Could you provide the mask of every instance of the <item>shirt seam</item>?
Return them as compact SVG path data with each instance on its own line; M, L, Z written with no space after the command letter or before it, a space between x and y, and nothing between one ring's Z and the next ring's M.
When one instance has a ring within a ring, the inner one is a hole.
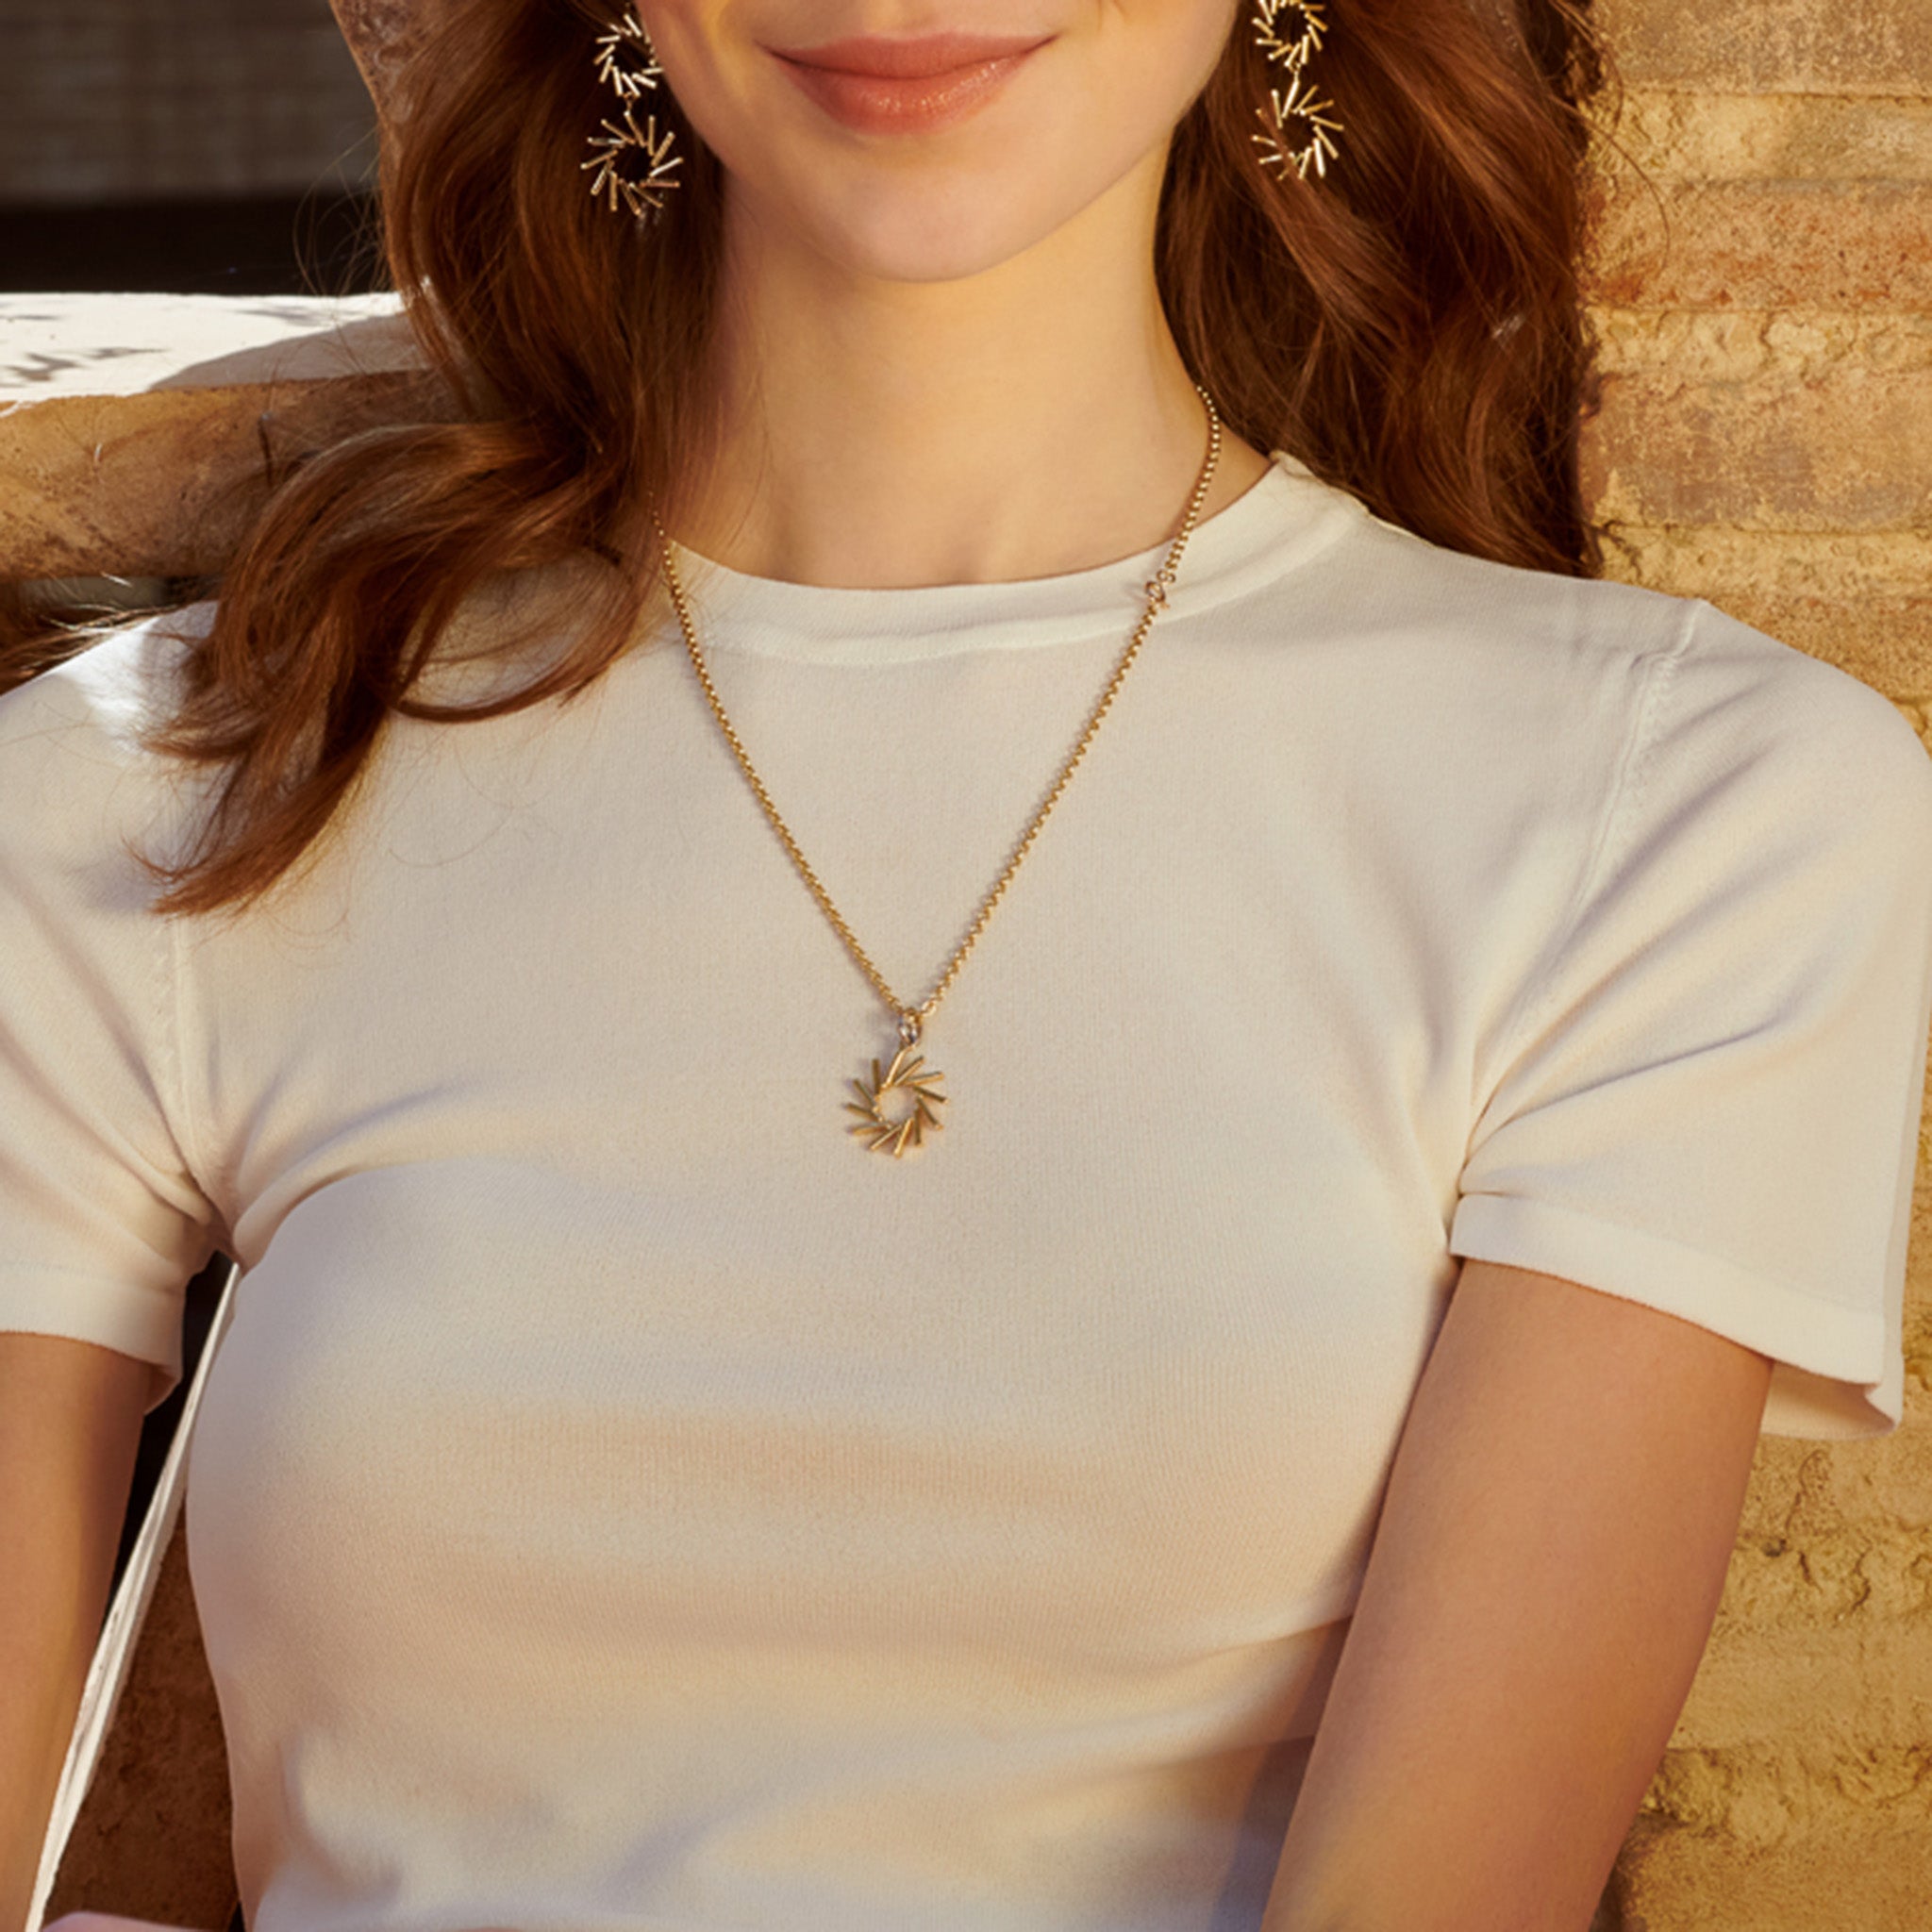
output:
M192 1029L187 998L187 966L181 915L159 912L150 908L144 916L166 927L157 949L163 983L161 1035L165 1058L162 1075L177 1124L176 1139L191 1176L215 1214L210 1232L213 1247L229 1253L232 1235L219 1195L216 1166L210 1159L205 1139L207 1112L199 1104L189 1076L186 1042Z
M164 936L164 971L168 979L166 1042L168 1085L172 1091L184 1158L203 1199L214 1209L214 1225L210 1231L215 1247L227 1253L232 1236L216 1188L216 1174L207 1147L207 1109L201 1107L188 1074L188 959L179 915L150 913L169 929Z
M1641 654L1642 679L1612 777L1593 832L1589 853L1555 936L1501 1031L1494 1064L1500 1071L1484 1104L1485 1109L1522 1045L1547 1013L1560 984L1560 969L1623 843L1618 835L1629 825L1648 783L1659 734L1656 726L1673 690L1676 669L1688 651L1699 606L1687 600L1669 645Z

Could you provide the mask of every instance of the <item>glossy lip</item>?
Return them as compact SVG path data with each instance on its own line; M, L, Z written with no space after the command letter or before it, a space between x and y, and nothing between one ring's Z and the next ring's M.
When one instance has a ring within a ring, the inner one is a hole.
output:
M769 49L794 83L828 115L855 130L869 133L924 132L958 121L988 103L1029 56L1054 37L998 37L948 33L898 41L868 36L792 50Z
M780 58L805 66L887 78L925 78L1030 51L1050 36L989 36L959 33L945 33L897 40L881 37L858 37L803 48L769 49Z

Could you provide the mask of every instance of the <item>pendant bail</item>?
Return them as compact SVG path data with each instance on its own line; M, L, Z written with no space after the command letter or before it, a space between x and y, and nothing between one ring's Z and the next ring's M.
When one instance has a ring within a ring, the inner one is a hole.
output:
M916 1009L907 1008L900 1013L898 1024L898 1035L903 1047L909 1048L917 1044L921 1036L921 1019Z

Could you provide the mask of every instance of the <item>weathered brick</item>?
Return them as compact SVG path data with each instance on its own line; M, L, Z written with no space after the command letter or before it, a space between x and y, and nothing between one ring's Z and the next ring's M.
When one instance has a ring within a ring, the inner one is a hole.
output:
M1766 1767L1867 1751L1907 1749L1932 1739L1932 1687L1927 1684L1928 1641L1924 1618L1866 1618L1852 1612L1837 1621L1792 1628L1768 1618L1744 1629L1713 1636L1672 1739L1672 1751L1740 1754L1740 1769L1747 1774ZM1793 1812L1800 1822L1843 1808L1829 1787ZM1788 1561L1801 1568L1805 1552L1795 1547Z
M1620 69L1631 86L1691 86L1736 91L1924 95L1932 92L1932 8L1918 0L1600 0L1602 20Z
M1932 701L1932 585L1922 580L1919 595L1903 597L1871 596L1844 599L1782 594L1774 587L1708 584L1698 591L1732 614L1785 642L1843 669L1905 706Z
M1867 1621L1904 1620L1916 1629L1932 1619L1932 1547L1916 1527L1846 1523L1830 1531L1807 1532L1789 1521L1771 1535L1740 1541L1726 1586L1724 1628L1713 1636L1712 1682L1724 1676L1728 1653L1743 1655L1754 1669L1764 1661L1764 1632L1782 1637L1805 1628L1836 1628L1854 1616ZM1691 1731L1702 1738L1708 1712L1699 1711L1686 1720ZM1932 1722L1932 1692L1923 1714Z
M1868 180L1900 182L1932 180L1932 103L1916 97L1727 94L1700 89L1644 89L1628 92L1614 134L1628 160L1661 180Z
M1894 1436L1830 1445L1796 1439L1766 1439L1756 1462L1740 1528L1740 1546L1775 1557L1762 1545L1865 1529L1906 1530L1922 1537L1932 1523L1932 1413L1913 1412ZM1914 1320L1932 1318L1932 1299L1922 1281L1908 1300ZM1932 1212L1932 1190L1920 1191L1919 1208Z
M1628 525L1612 529L1606 543L1607 575L1680 595L1706 597L1736 617L1845 669L1901 703L1932 699L1932 532L1912 530L1861 535L1774 532Z
M1924 1900L1932 1893L1932 1831L1916 1820L1896 1823L1881 1820L1849 1830L1842 1821L1769 1846L1744 1843L1717 1830L1704 1831L1648 1820L1633 1840L1617 1876L1621 1924L1625 1932L1924 1932Z
M1926 450L1932 449L1932 370L1883 375L1849 359L1829 376L1806 383L1777 376L1727 383L1684 381L1663 368L1606 376L1601 415L1589 426L1586 458L1589 486L1598 515L1615 520L1661 525L1723 525L1783 532L1912 529L1924 524L1927 499Z
M1932 587L1932 530L1876 533L1772 533L1712 527L1662 528L1631 524L1611 532L1617 576L1683 594L1751 592L1759 596L1809 597L1848 604L1868 599L1912 600Z
M1668 374L1682 382L1723 383L1776 377L1807 382L1830 377L1848 368L1889 375L1932 372L1932 315L1889 310L1597 308L1590 313L1598 344L1597 366L1607 375Z
M1922 312L1932 306L1932 184L1742 182L1678 187L1660 202L1636 185L1617 179L1606 193L1590 271L1593 301L1609 306L1687 308L1877 308Z

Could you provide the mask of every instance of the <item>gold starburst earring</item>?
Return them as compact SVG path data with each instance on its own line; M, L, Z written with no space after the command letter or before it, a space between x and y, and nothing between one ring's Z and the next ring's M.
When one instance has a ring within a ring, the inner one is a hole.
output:
M650 41L635 11L626 8L613 27L595 41L593 61L597 79L611 90L617 100L616 118L602 120L599 130L587 139L591 156L579 168L591 174L590 192L616 213L622 205L640 225L663 211L666 194L678 185L671 176L682 160L670 153L674 138L670 128L660 134L653 114L640 126L635 118L638 104L646 92L655 92L662 75Z
M1304 180L1311 167L1319 178L1325 175L1325 163L1339 153L1335 137L1342 131L1332 102L1321 98L1311 82L1307 66L1328 32L1325 0L1257 0L1253 23L1257 41L1267 59L1282 65L1290 84L1284 89L1270 89L1270 107L1255 110L1267 132L1251 137L1261 151L1258 161L1262 167L1291 168Z

